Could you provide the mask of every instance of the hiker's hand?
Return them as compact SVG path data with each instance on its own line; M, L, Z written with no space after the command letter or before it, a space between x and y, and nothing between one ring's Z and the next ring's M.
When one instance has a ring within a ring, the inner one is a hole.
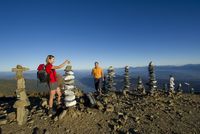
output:
M66 60L65 59L64 64L70 64L70 61Z
M70 61L68 60L66 60L66 64L70 64Z

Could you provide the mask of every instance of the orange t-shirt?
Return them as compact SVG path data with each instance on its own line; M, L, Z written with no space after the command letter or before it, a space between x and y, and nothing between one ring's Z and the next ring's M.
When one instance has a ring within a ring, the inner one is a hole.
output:
M102 70L99 66L98 68L93 68L92 73L95 79L96 78L97 79L102 78L103 70L103 68Z

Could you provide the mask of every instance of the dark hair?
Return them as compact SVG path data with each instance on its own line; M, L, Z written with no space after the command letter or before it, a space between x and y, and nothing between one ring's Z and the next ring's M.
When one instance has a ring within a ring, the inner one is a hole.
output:
M96 61L95 64L95 65L100 63Z
M48 55L46 59L46 63L48 63L48 60L56 57L52 55Z

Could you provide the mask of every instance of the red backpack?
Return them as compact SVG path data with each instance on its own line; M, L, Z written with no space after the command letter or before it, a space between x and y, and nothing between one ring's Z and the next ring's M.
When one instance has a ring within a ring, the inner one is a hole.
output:
M48 82L48 75L45 68L46 67L45 64L40 64L37 69L37 76L38 80L42 83L44 83Z

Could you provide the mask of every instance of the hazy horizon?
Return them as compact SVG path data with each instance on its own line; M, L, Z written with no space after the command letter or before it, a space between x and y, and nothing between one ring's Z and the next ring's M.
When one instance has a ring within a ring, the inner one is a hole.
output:
M188 65L200 65L200 63L196 64L191 63L179 65L156 65L154 62L154 65L160 67L165 66L180 67ZM81 71L92 71L90 70L94 67L92 67L88 69L74 69L72 70ZM138 68L148 67L148 63L147 65L141 66L129 66L128 64L129 67ZM12 68L15 68L15 66L11 68L9 69L11 70L6 71L5 69L4 71L0 70L0 72L11 72ZM125 65L120 67L116 67L112 66L116 69L123 68L127 65ZM33 69L28 68L31 70L27 71L28 72L33 71L37 71L37 68ZM109 68L109 66L107 67L104 67L100 66L105 70ZM61 71L65 69L64 68L60 69L57 70Z

